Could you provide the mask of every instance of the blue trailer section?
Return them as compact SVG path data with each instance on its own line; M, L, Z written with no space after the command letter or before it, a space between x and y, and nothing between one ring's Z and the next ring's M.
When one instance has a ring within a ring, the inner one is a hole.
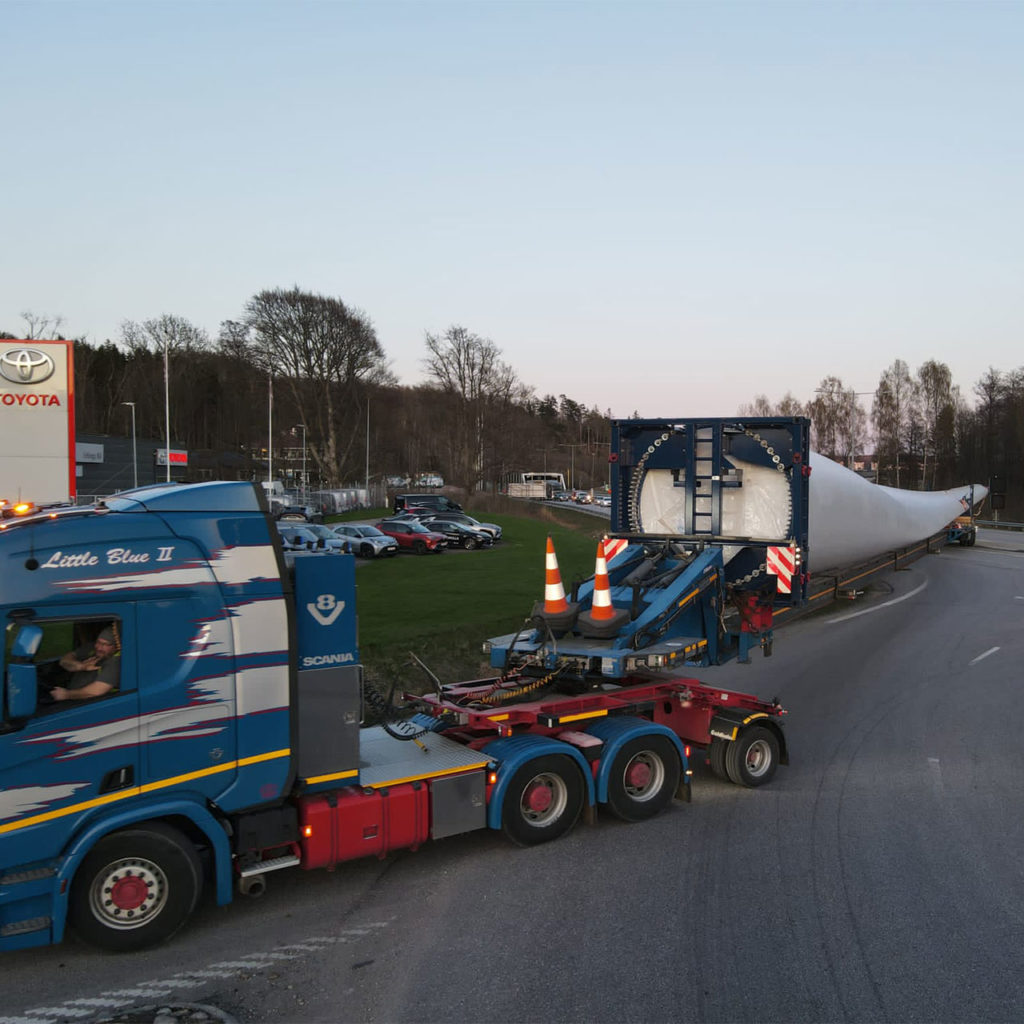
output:
M746 662L752 649L771 653L773 611L805 603L808 577L801 569L807 546L809 494L808 423L802 418L755 418L743 420L647 419L614 421L611 454L612 509L607 562L608 598L614 613L595 622L593 612L596 574L576 587L569 598L570 613L552 613L536 608L532 629L490 640L491 666L504 671L525 663L541 661L547 669L578 674L584 687L589 679L622 680L642 670L716 665L735 658Z

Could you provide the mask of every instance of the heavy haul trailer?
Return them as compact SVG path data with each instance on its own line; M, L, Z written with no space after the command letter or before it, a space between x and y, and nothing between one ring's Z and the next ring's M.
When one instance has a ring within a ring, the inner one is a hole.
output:
M604 569L575 587L564 611L536 607L524 630L489 641L491 664L503 672L497 693L542 686L579 694L586 707L580 716L614 714L616 706L628 705L675 731L686 743L705 748L711 769L720 777L749 787L769 782L779 764L788 762L780 702L710 687L688 676L694 668L718 665L736 657L745 663L755 648L771 655L773 613L804 604L808 579L804 564L807 543L810 473L806 419L757 419L747 420L614 420L611 453L612 515ZM469 704L487 691L486 682L468 694L466 686L446 688L448 696ZM595 619L595 589L601 587L605 613Z
M613 420L610 465L612 493L611 529L594 577L577 584L564 608L539 607L521 631L490 641L491 664L502 672L502 688L528 691L537 679L549 679L559 690L592 695L590 713L602 714L602 703L675 690L678 699L644 705L654 721L665 722L689 744L704 747L714 773L748 787L766 782L787 758L779 701L718 691L678 673L722 663L734 657L746 662L754 648L771 654L774 617L806 605L810 573L854 565L932 536L986 490L978 484L942 492L909 492L874 485L809 449L806 418L684 419Z
M235 890L256 894L277 869L325 867L484 827L501 829L522 845L554 839L602 803L625 819L645 818L690 787L687 753L676 723L689 698L677 686L640 688L629 698L550 692L532 704L480 713L454 691L432 703L416 698L432 714L361 729L361 674L356 646L353 559L344 555L298 555L289 569L263 495L250 483L145 487L92 506L19 520L0 528L0 611L6 627L0 731L0 950L59 942L70 922L87 941L112 950L136 949L163 941L186 922L209 878L219 904L229 903ZM119 679L102 698L44 703L41 682L63 651L94 638L102 627L117 637Z

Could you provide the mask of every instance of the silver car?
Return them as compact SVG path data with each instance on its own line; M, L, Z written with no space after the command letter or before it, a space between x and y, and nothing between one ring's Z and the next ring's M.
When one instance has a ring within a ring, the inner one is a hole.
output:
M277 526L286 550L297 551L305 550L334 553L340 553L345 551L346 542L320 524L283 522L278 520Z
M370 558L397 555L399 547L398 542L392 537L387 536L374 526L361 524L335 524L328 528L334 532L336 536L349 542L354 553L364 558Z

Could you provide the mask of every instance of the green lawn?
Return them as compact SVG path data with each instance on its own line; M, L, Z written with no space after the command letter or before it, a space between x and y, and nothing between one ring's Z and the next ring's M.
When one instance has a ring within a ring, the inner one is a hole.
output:
M546 537L552 535L564 587L569 595L574 577L587 578L594 572L597 539L607 530L607 521L584 513L558 509L549 514L536 509L533 516L469 512L478 518L501 525L504 539L491 549L467 552L455 551L420 556L405 554L359 566L356 573L360 652L370 681L384 689L397 679L400 689L422 689L422 671L408 667L410 650L420 657L445 683L490 673L480 649L483 639L517 630L544 594ZM371 519L374 513L363 512L360 518Z

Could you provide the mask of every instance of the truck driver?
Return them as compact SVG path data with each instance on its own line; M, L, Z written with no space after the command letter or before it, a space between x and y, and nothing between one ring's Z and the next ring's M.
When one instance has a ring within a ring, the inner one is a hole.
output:
M50 692L54 701L91 699L105 695L118 688L120 669L120 652L113 626L107 626L99 634L93 643L83 645L64 655L58 664L71 675L65 686L54 686Z

